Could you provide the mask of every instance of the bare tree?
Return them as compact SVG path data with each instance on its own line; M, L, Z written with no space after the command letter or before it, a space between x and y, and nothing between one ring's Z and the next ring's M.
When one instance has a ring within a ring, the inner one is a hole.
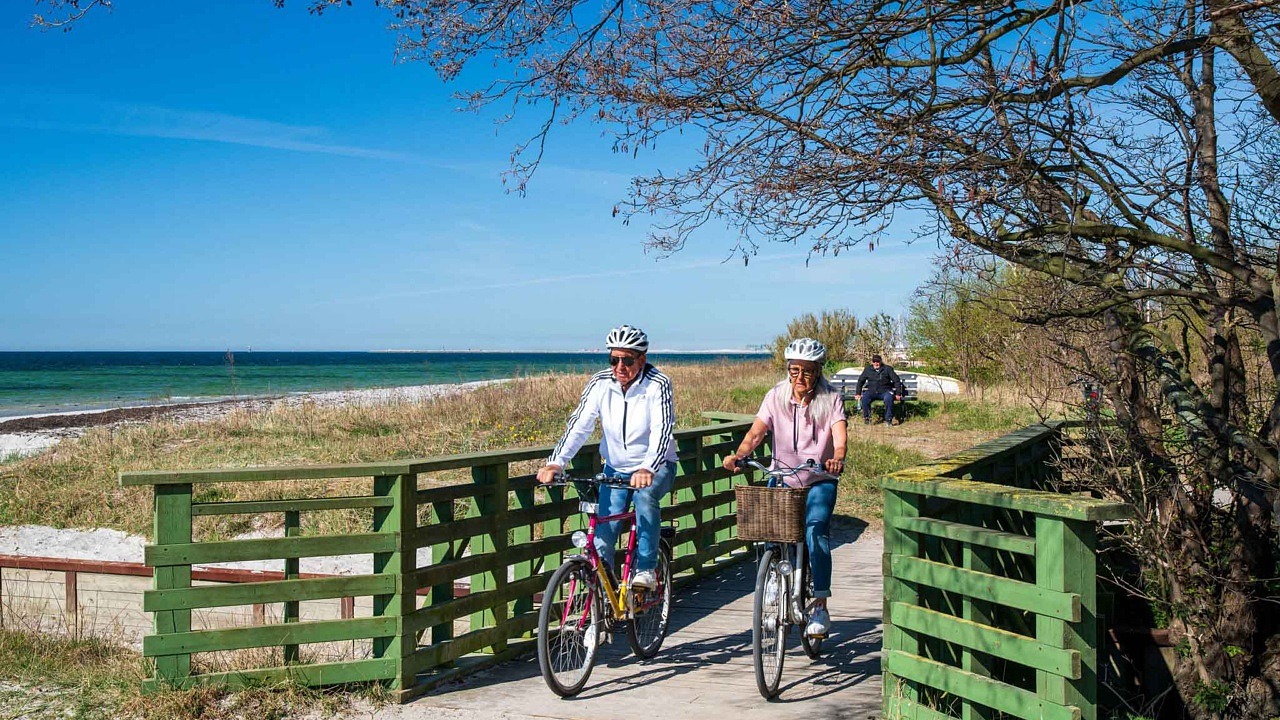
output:
M500 57L518 67L516 74L466 95L474 107L500 103L541 106L547 124L514 155L519 187L541 158L543 138L554 122L585 117L607 126L619 152L638 153L672 131L702 133L703 155L689 168L636 181L628 211L667 218L651 239L662 250L677 251L697 228L714 221L738 228L740 252L751 253L761 241L793 241L822 252L880 240L897 212L923 209L933 221L920 234L985 251L1054 280L1062 294L1023 313L1040 323L1091 323L1110 344L1110 357L1092 359L1122 430L1123 463L1107 473L1105 492L1139 504L1150 567L1189 650L1178 667L1178 688L1194 714L1205 718L1277 713L1276 616L1270 579L1277 576L1274 509L1280 472L1280 320L1276 313L1277 170L1280 166L1280 16L1271 2L996 2L818 3L678 1L631 3L406 0L384 3L397 14L405 54L429 62L447 79L476 57ZM1244 339L1256 335L1267 361L1251 377Z
M473 107L495 105L541 117L540 130L513 154L514 187L520 190L542 157L544 140L555 124L580 118L603 124L621 154L643 152L671 132L698 134L704 144L692 165L636 181L624 215L654 214L653 245L674 252L704 223L724 223L739 230L737 250L748 255L765 241L792 241L821 252L880 241L903 210L922 210L931 221L916 232L957 248L976 248L1042 275L1059 293L1022 312L1032 322L1089 329L1108 342L1108 356L1090 360L1119 423L1118 448L1101 490L1139 505L1146 566L1187 649L1176 672L1180 692L1196 717L1280 716L1275 506L1280 485L1280 279L1277 274L1280 191L1280 2L1216 0L1077 1L939 0L820 2L749 1L380 0L393 14L403 56L427 62L449 80L471 61L494 62L511 75L463 95ZM315 10L341 3L318 0Z

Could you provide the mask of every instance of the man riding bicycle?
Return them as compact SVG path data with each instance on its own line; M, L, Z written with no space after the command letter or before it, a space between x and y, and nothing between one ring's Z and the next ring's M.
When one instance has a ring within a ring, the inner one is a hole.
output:
M675 474L674 405L670 378L647 362L648 338L642 330L624 324L610 331L606 339L611 367L592 376L582 394L580 403L567 422L567 429L537 477L539 483L552 483L591 435L598 417L602 432L600 449L606 475L630 479L630 488L600 486L599 511L602 516L626 512L628 501L634 496L637 529L636 572L630 583L633 588L655 589L657 583L654 571L658 563L661 497L671 489ZM596 544L602 558L611 566L621 523L615 521L597 527Z
M798 468L812 458L827 472L838 475L843 471L847 437L847 421L840 392L823 375L826 347L812 338L800 338L793 341L784 352L788 376L768 392L752 425L734 454L725 458L723 464L726 469L737 473L740 460L748 456L763 440L772 429L774 468ZM806 501L805 540L809 556L814 598L805 634L812 636L826 635L831 627L826 602L831 595L831 562L829 526L836 499L836 482L802 471L786 481L789 486L810 488Z

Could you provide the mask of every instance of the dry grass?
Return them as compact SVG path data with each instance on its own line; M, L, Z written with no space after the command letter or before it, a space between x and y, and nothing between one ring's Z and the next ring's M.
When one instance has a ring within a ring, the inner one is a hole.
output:
M151 490L118 487L119 471L367 462L548 445L556 441L581 392L586 377L579 375L550 375L517 380L443 398L365 407L277 406L267 411L237 411L216 420L200 422L156 421L141 425L98 428L77 439L64 441L49 452L6 465L0 484L0 524L38 524L59 527L108 527L148 536L151 524ZM664 368L673 378L679 427L704 424L699 414L703 409L753 413L777 374L764 362L676 365ZM203 499L238 500L280 498L300 489L287 483L240 483L201 489ZM308 494L353 492L353 480L305 483ZM217 536L254 529L242 519L203 529ZM322 525L363 522L363 518L311 514Z
M7 464L0 485L0 524L38 524L59 527L108 527L148 536L152 522L150 488L119 488L119 471L366 462L550 445L558 439L565 419L577 402L586 377L579 375L546 375L483 387L471 392L422 401L368 406L278 406L266 411L239 410L215 420L195 422L155 421L140 425L97 428L44 454ZM842 492L841 512L873 519L879 516L879 493L873 478L927 459L949 454L1039 419L1008 390L998 390L982 402L961 398L925 397L918 415L899 426L850 424L849 481ZM702 410L755 413L765 393L778 379L777 369L762 362L678 365L664 368L673 378L679 427L703 425ZM307 495L368 493L368 480L336 480L324 482L223 484L199 488L197 500L277 499ZM271 530L278 517L219 516L199 520L196 539L225 537L253 530ZM369 511L307 513L305 534L339 533L369 526ZM465 478L463 470L428 479L437 483Z

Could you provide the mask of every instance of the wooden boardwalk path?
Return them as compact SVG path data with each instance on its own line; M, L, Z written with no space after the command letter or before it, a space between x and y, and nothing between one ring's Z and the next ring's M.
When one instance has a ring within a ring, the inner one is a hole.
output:
M766 702L756 690L751 657L750 630L755 564L748 560L678 592L670 632L661 652L650 661L638 662L630 653L623 633L602 648L601 657L585 689L577 698L558 699L544 684L534 657L513 661L439 689L401 708L379 713L380 717L431 718L438 720L518 720L524 718L579 718L583 720L629 720L646 716L666 719L761 718L784 720L789 718L866 720L880 715L881 697L880 662L882 591L881 564L883 544L881 535L849 526L833 530L833 631L819 660L809 661L792 633L778 701Z

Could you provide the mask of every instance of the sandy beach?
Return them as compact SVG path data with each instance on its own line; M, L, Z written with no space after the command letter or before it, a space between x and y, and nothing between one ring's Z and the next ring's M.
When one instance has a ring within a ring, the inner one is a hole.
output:
M38 453L52 447L65 438L77 437L93 427L142 423L157 419L185 422L197 422L215 419L237 410L265 410L277 405L295 406L310 403L323 406L399 404L415 402L474 389L489 384L507 381L500 379L452 384L443 384L333 391L322 391L173 404L163 404L11 417L0 420L0 460Z
M192 403L117 408L106 410L36 415L8 418L0 422L0 458L43 452L64 439L76 437L95 427L135 424L161 419L182 422L202 422L216 419L238 410L268 410L277 405L293 406L311 403L322 406L362 405L367 406L418 402L507 381L500 379L462 383L335 391L326 391ZM0 554L82 559L82 560L142 563L145 538L107 529L82 530L27 525L0 527ZM303 571L326 574L355 574L371 572L372 560L368 556L307 558L303 563ZM283 561L262 562L226 563L210 566L261 570L281 570ZM281 530L260 536L280 536Z

